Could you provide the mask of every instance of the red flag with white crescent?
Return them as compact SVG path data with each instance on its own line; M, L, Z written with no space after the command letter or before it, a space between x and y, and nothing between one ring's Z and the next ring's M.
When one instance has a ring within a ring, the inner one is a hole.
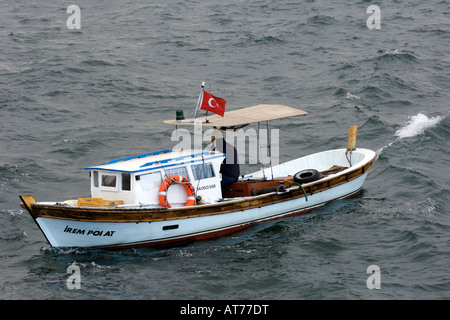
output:
M216 97L209 93L205 91L203 93L203 98L202 103L200 109L207 111L209 111L219 115L223 117L224 116L226 100L221 98Z

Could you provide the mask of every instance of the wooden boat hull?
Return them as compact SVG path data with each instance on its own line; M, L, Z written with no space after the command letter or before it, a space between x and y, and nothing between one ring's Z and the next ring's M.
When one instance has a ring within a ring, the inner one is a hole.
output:
M168 209L164 208L156 208L78 207L52 203L38 203L30 196L20 196L23 203L49 242L54 247L87 247L120 248L144 246L167 245L180 242L213 238L234 232L260 222L296 215L304 214L333 200L351 197L360 191L367 177L367 173L375 159L375 153L371 151L365 155L365 159L341 173L307 184L303 188L294 186L281 192L273 192L256 196L204 205Z

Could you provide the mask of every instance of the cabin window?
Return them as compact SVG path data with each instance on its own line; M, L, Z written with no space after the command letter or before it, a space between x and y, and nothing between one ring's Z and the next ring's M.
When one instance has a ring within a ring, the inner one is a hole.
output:
M210 163L205 163L197 165L192 165L191 168L193 173L194 179L195 180L199 180L213 177L215 176L212 164Z
M101 186L105 188L107 190L117 190L117 175L107 174L102 174L101 177Z
M147 174L140 175L140 183L143 191L149 190L155 188L159 188L162 182L162 179L161 172L157 171L159 172L155 172Z
M99 176L98 171L93 171L93 183L94 187L98 187L99 185Z
M128 173L122 173L121 176L122 186L122 190L129 191L131 190L131 181L130 174Z
M189 178L187 172L186 167L177 167L179 168L165 169L166 176L169 177L173 175L178 175L182 176L186 178Z

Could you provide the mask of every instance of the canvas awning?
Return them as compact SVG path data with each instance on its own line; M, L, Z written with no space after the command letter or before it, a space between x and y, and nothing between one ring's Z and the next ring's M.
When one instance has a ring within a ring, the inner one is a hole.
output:
M226 111L223 117L215 114L211 114L206 117L197 117L196 121L202 121L202 126L206 126L220 128L238 128L253 123L263 122L280 119L291 117L306 115L307 112L294 108L282 105L272 104L262 104L237 110ZM172 125L195 125L193 119L187 119L183 120L165 120L164 123Z

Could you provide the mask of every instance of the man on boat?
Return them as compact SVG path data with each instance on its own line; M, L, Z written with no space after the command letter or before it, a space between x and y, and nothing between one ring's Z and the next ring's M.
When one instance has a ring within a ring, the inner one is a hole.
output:
M226 156L220 167L220 172L222 175L221 183L222 195L223 195L228 187L232 184L238 180L240 173L240 168L236 148L232 145L225 141L221 132L215 129L211 138L211 142L216 144L214 149L226 154Z

